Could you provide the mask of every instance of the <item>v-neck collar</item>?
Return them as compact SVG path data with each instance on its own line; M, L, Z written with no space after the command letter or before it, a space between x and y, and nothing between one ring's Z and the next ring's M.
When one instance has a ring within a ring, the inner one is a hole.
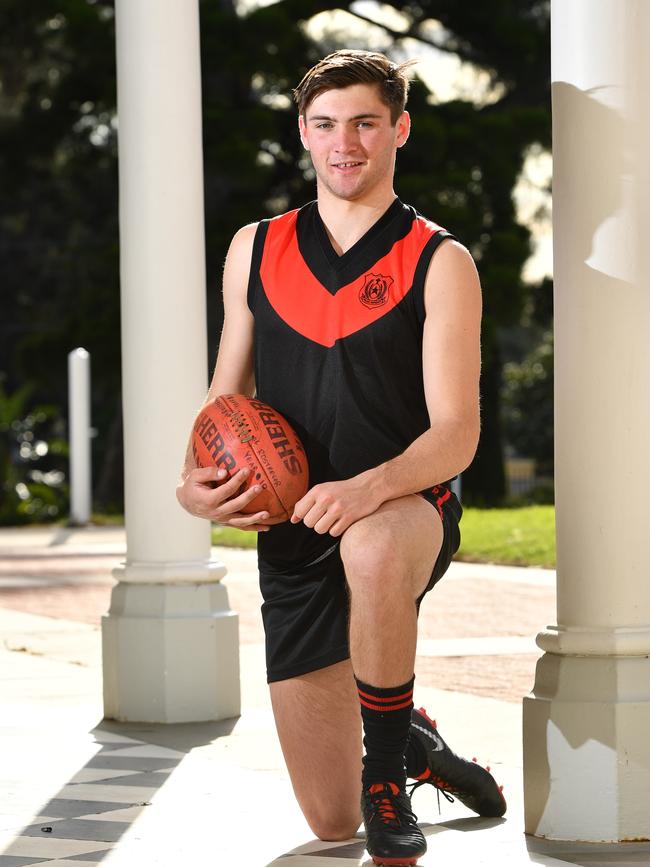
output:
M344 267L371 243L376 240L402 209L403 205L397 196L388 208L348 250L339 255L334 248L331 241L324 223L318 209L317 202L314 202L314 224L315 232L323 252L330 265L338 270Z

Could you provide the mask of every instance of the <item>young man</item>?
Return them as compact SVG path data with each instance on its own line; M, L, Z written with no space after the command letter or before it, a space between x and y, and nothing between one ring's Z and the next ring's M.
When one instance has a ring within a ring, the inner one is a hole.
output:
M257 532L270 691L278 733L298 801L313 831L324 840L347 839L364 819L368 851L377 864L414 864L427 848L406 794L406 775L454 795L481 815L502 815L506 804L490 773L452 753L424 712L412 709L418 607L423 596L441 578L458 546L461 509L447 482L471 463L479 437L480 285L471 255L456 240L397 199L392 186L397 151L408 139L411 119L404 109L409 85L403 69L377 53L347 50L331 54L309 71L296 89L301 141L310 153L317 179L317 199L303 208L241 229L233 238L224 269L224 330L207 402L222 393L255 393L288 418L303 440L309 459L311 489L296 505L290 522L267 527L265 511L246 516L240 510L259 493L255 487L238 496L246 469L227 479L225 471L195 468L189 449L177 496L191 514ZM362 763L361 720L366 754Z

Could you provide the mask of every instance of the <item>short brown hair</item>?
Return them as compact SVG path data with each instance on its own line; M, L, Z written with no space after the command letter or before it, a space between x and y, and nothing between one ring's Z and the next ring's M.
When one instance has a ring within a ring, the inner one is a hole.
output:
M381 53L354 49L342 49L331 54L320 61L307 72L293 92L294 98L298 105L299 113L303 115L312 101L323 92L333 89L341 89L357 84L377 84L381 101L389 107L393 126L404 110L407 100L410 82L404 71L416 61L410 60L396 65Z

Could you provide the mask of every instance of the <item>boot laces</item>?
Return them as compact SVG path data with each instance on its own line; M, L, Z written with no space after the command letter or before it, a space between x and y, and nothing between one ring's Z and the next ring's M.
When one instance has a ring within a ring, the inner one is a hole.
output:
M385 825L396 826L403 824L404 820L409 823L417 822L416 816L402 805L396 801L399 794L399 788L396 784L390 782L372 784L369 789L370 799L373 809L372 820L376 817Z
M419 780L409 784L410 788L409 795L412 797L414 791L421 786L425 784L432 784L436 790L439 814L441 813L440 798L441 793L448 802L453 803L455 799L452 797L451 793L456 791L448 787L448 784L436 777L431 776L424 780Z

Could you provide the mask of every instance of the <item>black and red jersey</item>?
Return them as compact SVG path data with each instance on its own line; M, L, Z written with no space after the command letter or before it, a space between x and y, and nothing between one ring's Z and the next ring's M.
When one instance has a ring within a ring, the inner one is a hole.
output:
M325 481L348 478L391 459L405 450L430 425L424 392L422 362L422 343L424 316L424 284L431 257L440 243L451 235L396 199L379 220L343 255L335 253L315 203L259 223L254 243L247 301L254 317L254 365L257 396L283 414L295 427L304 444L309 461L310 486ZM282 560L315 554L322 549L322 537L300 523L278 525L259 537L260 556L270 560L282 554Z

